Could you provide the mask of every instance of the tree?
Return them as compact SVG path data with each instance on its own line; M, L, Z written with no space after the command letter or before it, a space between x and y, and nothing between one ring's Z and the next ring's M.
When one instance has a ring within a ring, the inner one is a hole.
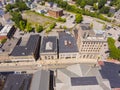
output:
M76 23L80 23L83 19L82 15L81 14L77 14L75 17L75 19Z
M115 40L113 38L109 37L107 40L109 49L110 51L110 55L109 53L110 58L111 58L115 59L120 60L120 51L117 47L116 49L115 42Z
M86 4L85 0L82 0L80 4L80 7L83 8L84 8Z
M103 30L107 28L107 25L105 23L102 28Z
M109 13L110 7L103 6L100 10L100 13L107 14Z
M31 32L33 28L32 29L31 23L28 23L27 21L26 28L26 32Z
M104 6L107 1L108 0L98 0L98 8L100 9Z
M98 10L98 5L95 3L94 2L93 8L94 10Z
M13 10L11 9L15 8L15 6L11 4L7 4L5 7L7 12Z
M22 20L18 23L20 23L20 28L21 30L25 30L26 25L26 21L24 20Z
M66 22L66 19L64 18L59 17L57 20L61 22Z
M12 17L13 22L14 21L16 26L20 28L20 22L22 19L23 21L22 16L19 12L13 12L11 13Z
M90 28L93 29L93 23L90 23Z
M54 23L50 25L50 29L51 29L55 28L56 24L57 23Z
M43 31L43 26L39 25L36 25L36 32L38 32L39 34L39 32Z

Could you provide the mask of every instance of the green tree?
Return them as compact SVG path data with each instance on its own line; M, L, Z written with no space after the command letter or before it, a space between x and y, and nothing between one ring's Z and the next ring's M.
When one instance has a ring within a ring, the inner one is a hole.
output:
M28 23L27 21L26 28L26 32L31 32L33 28L32 29L31 23Z
M110 7L103 6L100 10L100 13L107 14L109 13Z
M36 32L38 32L39 34L39 32L43 31L43 26L39 25L36 25Z
M107 1L108 0L98 0L98 8L100 9L104 6Z
M85 0L82 0L80 4L80 7L83 8L84 8L86 4Z
M115 42L115 40L113 38L109 37L107 40L109 49L110 51L110 55L109 53L110 58L111 58L115 59L120 60L120 51L117 47L116 49Z
M7 4L5 7L7 12L13 10L11 9L15 8L15 6L11 4Z
M18 23L20 23L20 29L24 31L26 26L26 21L24 20L22 20Z
M12 19L15 23L15 24L19 29L20 27L20 22L22 19L23 21L22 16L19 12L12 12L11 15L12 15Z
M51 29L55 28L56 24L57 23L54 23L50 25L50 29Z
M98 7L97 3L94 3L93 8L94 10L98 10Z
M80 23L83 19L82 15L81 14L77 14L75 17L75 19L76 23Z

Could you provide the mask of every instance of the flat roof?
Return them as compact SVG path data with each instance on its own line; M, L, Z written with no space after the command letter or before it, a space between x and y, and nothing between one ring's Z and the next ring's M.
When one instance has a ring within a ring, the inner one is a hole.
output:
M65 53L78 52L78 48L76 42L75 37L69 33L63 32L64 31L60 32L59 33L59 53Z
M71 85L74 86L87 85L98 85L98 83L96 77L72 77L71 80Z
M61 8L56 7L58 8L51 7L53 8L49 8L49 10L58 12L64 10Z
M19 89L25 90L29 90L29 87L31 79L31 75L25 74L9 74L5 83L3 90L21 90Z
M10 25L6 25L1 29L0 34L1 36L6 35L7 35L10 30L11 30L12 26Z
M105 65L101 66L101 68L100 72L102 76L104 79L108 79L112 88L120 88L120 65L118 64L108 62L104 62L104 64Z
M19 39L15 38L13 39L7 40L2 47L2 48L5 52L9 52L12 51L17 44L19 42L20 38Z
M50 71L44 70L40 70L38 71L35 73L34 73L31 85L30 90L49 90L49 81L50 75Z
M84 37L87 33L89 36L95 36L95 35L94 31L90 28L90 23L81 23L80 26L80 33L84 39Z
M39 42L40 44L40 37L37 33L37 35L31 35L26 45L27 46L16 46L13 50L10 55L13 56L21 56L32 55L33 54L35 50L38 45Z
M53 52L57 52L57 37L55 36L44 36L42 40L41 51L40 53L44 53Z

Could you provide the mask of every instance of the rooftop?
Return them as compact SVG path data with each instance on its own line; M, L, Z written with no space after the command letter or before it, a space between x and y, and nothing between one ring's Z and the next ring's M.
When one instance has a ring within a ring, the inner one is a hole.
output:
M63 9L56 7L57 8L51 7L53 8L49 8L49 10L59 12L57 11L62 11Z
M4 44L2 47L3 48L5 52L11 52L11 50L13 50L15 46L16 46L20 39L15 38L13 39L8 40L10 39L8 39Z
M108 79L110 82L111 87L114 88L120 88L120 65L118 64L106 62L105 61L103 66L101 66L101 68L100 72L102 76L104 79Z
M38 35L31 35L26 45L27 46L21 46L17 45L13 50L10 55L13 56L22 56L31 55L35 52L36 46L37 48L39 41L40 43L40 36Z
M78 48L76 42L75 37L69 33L65 32L59 32L59 53L65 53L78 52Z
M0 31L0 36L7 35L10 30L11 30L12 26L10 25L5 25Z
M71 80L72 87L73 86L86 85L98 85L98 83L96 77L72 77Z
M38 71L34 73L31 85L30 90L49 90L49 83L50 71L49 71L42 70Z
M80 23L79 29L80 27L79 34L82 36L83 40L90 40L88 41L93 40L99 41L103 40L101 41L106 40L106 37L104 31L100 30L94 30L90 28L90 23L82 23L81 25Z
M44 36L42 40L41 51L41 53L53 52L57 52L57 37L55 36Z
M29 83L31 79L31 75L21 74L9 74L5 83L3 90L21 90L19 89L26 90L30 90L28 89L29 87Z

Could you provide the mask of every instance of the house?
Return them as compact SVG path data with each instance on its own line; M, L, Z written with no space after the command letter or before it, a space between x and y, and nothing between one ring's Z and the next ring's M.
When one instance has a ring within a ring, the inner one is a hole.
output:
M66 32L62 31L60 32L59 33L59 42L58 40L59 46L59 59L63 59L72 58L78 58L79 54L79 52L76 42L75 38L70 32Z
M39 35L32 35L28 38L30 39L27 41L26 45L22 46L24 45L17 45L10 54L10 57L11 61L16 61L20 62L29 61L34 61L38 59L39 57L39 53L40 41L41 39Z
M42 40L41 45L40 56L42 60L47 60L51 59L51 60L59 58L58 57L58 46L57 41L58 41L56 36L44 36Z
M86 8L84 9L90 11L93 10L93 7L89 5L87 5L83 8Z

